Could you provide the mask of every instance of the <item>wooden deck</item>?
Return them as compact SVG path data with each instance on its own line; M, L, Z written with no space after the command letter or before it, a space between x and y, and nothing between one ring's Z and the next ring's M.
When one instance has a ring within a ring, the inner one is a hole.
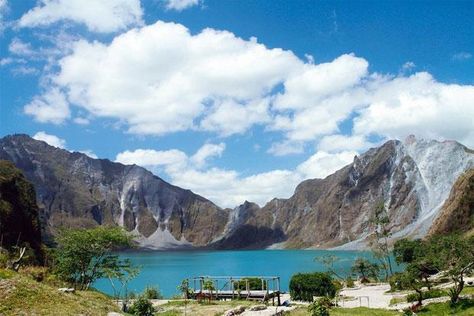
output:
M257 277L253 276L245 277L226 277L199 276L201 277L195 277L189 280L192 287L190 298L198 300L227 300L240 299L260 301L265 303L271 300L273 305L275 305L275 298L278 305L281 305L280 296L280 277ZM260 289L251 289L249 282L250 279L259 279L261 283ZM212 282L213 286L213 290L205 289L205 283L207 283ZM234 285L240 285L245 284L245 289L239 289Z

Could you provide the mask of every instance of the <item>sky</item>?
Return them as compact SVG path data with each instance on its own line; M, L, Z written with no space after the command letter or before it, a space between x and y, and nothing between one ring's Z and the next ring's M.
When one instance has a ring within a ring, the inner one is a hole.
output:
M274 197L286 198L292 195L297 184L307 178L323 178L353 161L354 157L390 139L402 140L411 134L424 139L456 140L474 149L474 1L353 1L153 0L0 0L0 137L22 132L57 147L123 163L141 165L167 181L200 194L223 207L234 207L247 200L263 205Z

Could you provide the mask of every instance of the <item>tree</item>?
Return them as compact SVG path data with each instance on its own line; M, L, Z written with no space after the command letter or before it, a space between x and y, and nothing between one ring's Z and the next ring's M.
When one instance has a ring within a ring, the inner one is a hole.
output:
M333 298L336 294L337 290L335 286L332 281L331 275L327 273L315 272L317 273L298 273L292 276L290 282L289 286L291 298L295 300L300 300L305 301L312 302L314 296L327 296Z
M130 314L138 316L153 316L155 312L155 310L151 302L146 298L142 295L140 295L134 302L127 312Z
M118 270L115 266L111 267L106 267L104 270L104 274L109 280L113 289L114 293L114 297L119 300L123 290L122 310L126 311L129 299L128 291L127 286L130 281L135 278L140 272L140 268L133 266L129 259L126 259L116 265L120 265L120 268ZM120 284L118 286L117 282Z
M414 240L404 239L400 239L394 245L394 253L395 259L398 264L407 264L411 270L418 270L417 275L423 279L426 287L431 291L431 283L429 279L430 276L439 272L439 265L436 261L437 254L431 251L430 241L425 241L418 239Z
M117 255L111 252L121 248L132 246L131 236L125 232L122 228L99 226L91 229L84 229L62 230L56 240L58 244L55 254L55 269L57 274L63 279L71 283L73 287L82 290L87 290L96 279L113 274L119 275L121 271L126 274L127 263L119 259Z
M184 315L188 314L187 313L187 308L188 298L190 298L193 293L193 290L190 288L188 279L184 279L178 287L177 287L179 291L183 294L184 300L184 305L185 303L184 310Z
M367 282L370 276L371 277L376 279L378 278L379 270L380 270L379 266L375 263L373 263L368 260L364 258L357 258L354 263L352 267L352 272L358 275L362 283L363 282Z
M344 280L344 278L338 273L337 272L335 267L334 266L335 263L339 261L339 257L338 257L334 255L323 255L325 256L316 257L314 260L319 262L325 266L328 273L342 280Z
M452 304L456 304L459 300L459 296L464 287L464 277L469 273L474 272L474 237L464 238L458 234L454 234L446 236L436 236L430 239L431 247L431 256L436 265L440 266L444 275L450 277L454 284L449 293Z
M374 225L374 233L371 240L370 244L375 257L380 261L381 265L385 272L385 279L388 280L393 273L391 260L390 255L391 257L389 242L389 238L391 237L391 233L389 225L390 221L384 202L380 201L376 206L374 210L374 214L370 222Z
M422 288L427 284L423 280L422 276L419 269L413 265L408 265L405 271L397 276L397 282L400 282L402 288L408 288L414 290L417 294L418 299L417 306L422 306L423 294Z

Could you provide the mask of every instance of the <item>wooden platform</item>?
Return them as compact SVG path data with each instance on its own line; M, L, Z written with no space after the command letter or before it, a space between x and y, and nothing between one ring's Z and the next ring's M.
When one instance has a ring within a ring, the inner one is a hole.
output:
M257 276L238 276L240 277L232 276L217 277L209 276L201 276L199 277L195 277L189 280L189 284L192 285L190 298L198 300L227 300L240 299L260 301L265 303L271 300L273 305L275 304L275 298L278 305L281 305L280 298L280 277ZM261 285L260 289L250 289L249 279L258 279L261 281ZM205 289L204 287L205 282L211 282L214 286L213 290ZM245 289L238 290L234 285L236 284L245 284Z

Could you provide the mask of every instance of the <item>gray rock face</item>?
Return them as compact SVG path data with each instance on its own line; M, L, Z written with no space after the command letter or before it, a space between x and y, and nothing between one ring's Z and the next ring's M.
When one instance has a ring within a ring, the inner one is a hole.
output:
M50 146L44 142L35 140L25 135L6 136L0 140L0 158L12 161L35 186L43 224L45 236L53 236L59 227L88 227L105 224L117 224L138 235L138 241L144 246L153 248L187 246L205 246L222 233L228 219L228 210L221 209L208 200L187 190L171 185L145 169L134 165L128 166L106 160L93 159L81 153L71 152Z
M425 235L436 218L456 179L464 172L474 167L474 157L473 152L457 142L447 141L443 142L419 140L412 137L403 142L392 140L355 158L352 163L324 179L309 179L298 185L293 196L288 199L273 199L261 208L252 202L246 202L232 210L220 208L208 200L187 190L171 185L143 168L134 165L128 166L75 153L53 147L24 135L6 136L0 140L0 158L12 161L35 186L45 235L52 236L60 226L85 227L108 224L120 225L135 233L141 246L150 248L209 247L221 249L236 248L256 248L275 247L279 248L336 247L342 245L347 249L364 247L365 238L373 232L370 222L375 206L382 201L387 209L391 229L395 237Z
M362 155L354 157L354 162L324 179L312 179L304 181L297 187L293 196L288 199L274 199L260 209L254 205L250 207L248 203L238 207L238 228L228 232L227 236L220 242L238 243L240 247L252 246L245 236L253 233L255 240L267 244L272 240L276 243L273 247L300 248L314 247L321 248L334 247L342 245L346 249L356 249L365 247L366 238L374 231L370 223L376 204L384 202L390 221L390 227L395 238L410 235L418 237L424 236L439 213L441 206L448 196L450 189L460 174L474 166L474 157L473 152L457 142L448 141L444 142L418 140L411 136L404 142L392 140L379 147L371 149ZM244 226L252 229L241 231Z

